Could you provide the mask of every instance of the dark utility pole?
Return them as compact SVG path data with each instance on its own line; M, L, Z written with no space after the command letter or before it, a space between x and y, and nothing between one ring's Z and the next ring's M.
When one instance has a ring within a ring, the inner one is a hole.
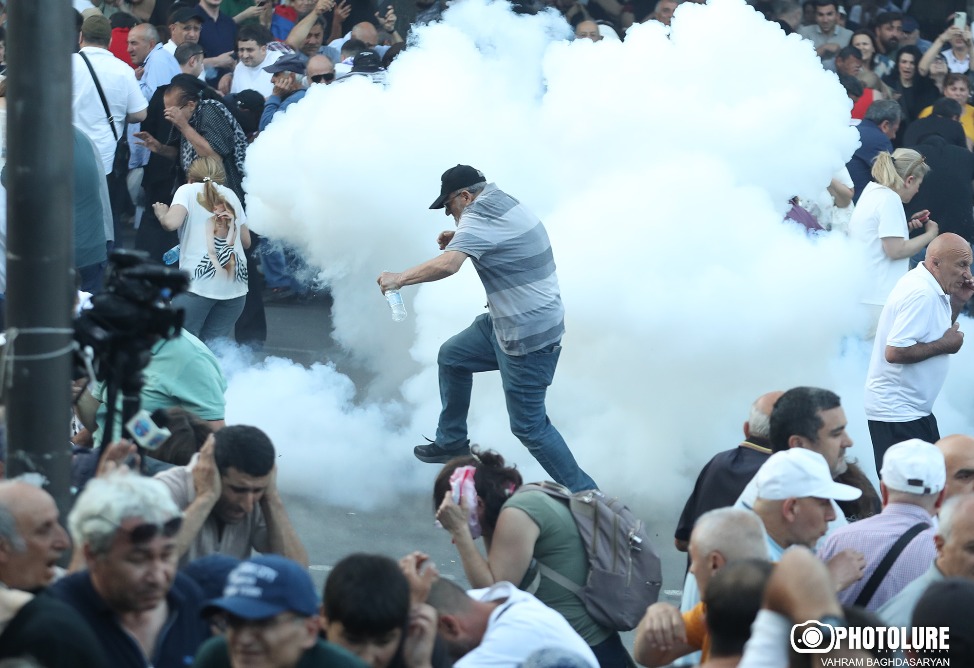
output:
M54 497L63 515L69 506L70 456L69 440L71 355L71 315L74 298L72 213L73 143L71 100L71 47L76 38L73 6L66 0L11 0L8 4L7 48L8 75L7 104L7 289L8 363L7 372L10 384L6 392L6 416L8 428L8 477L35 471L46 479L45 487Z

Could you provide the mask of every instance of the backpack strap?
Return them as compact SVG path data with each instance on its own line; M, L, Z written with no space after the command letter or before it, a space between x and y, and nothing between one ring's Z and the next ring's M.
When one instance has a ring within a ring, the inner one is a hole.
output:
M925 522L920 522L909 529L892 545L855 600L854 605L864 607L869 603L884 578L901 553L914 538L921 532L929 528L929 524Z
M539 560L538 565L539 574L544 576L550 579L562 587L580 598L582 597L583 588L557 571L549 567Z
M101 86L98 78L88 58L83 52L79 51L79 54L85 63L90 73L104 108L108 122L111 128L113 136L116 142L120 139L114 123L115 122L110 110L106 97Z
M529 593L535 593L539 584L541 575L546 577L581 599L583 588L559 572L548 566L536 558L538 569L538 575L529 585ZM570 506L572 492L562 485L551 481L544 481L533 483L527 483L518 488L516 493L532 491L542 492L550 496L561 500Z

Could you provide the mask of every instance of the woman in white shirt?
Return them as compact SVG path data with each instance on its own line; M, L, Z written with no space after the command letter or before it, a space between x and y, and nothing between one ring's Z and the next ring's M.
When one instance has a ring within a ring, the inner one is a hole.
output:
M188 170L188 183L176 189L171 206L161 203L153 204L154 212L164 228L171 231L178 230L180 242L179 268L190 274L191 283L187 292L179 295L173 301L173 305L185 311L183 328L205 341L231 337L234 325L243 309L247 293L248 277L244 249L249 248L251 240L243 207L235 193L224 185L225 175L222 160L205 157L196 159Z
M921 154L911 149L897 149L892 153L882 152L878 154L871 171L872 181L865 187L850 220L850 236L863 246L869 275L861 298L867 321L867 338L874 338L879 316L889 294L896 283L909 269L909 258L927 246L939 233L938 224L929 219L929 211L925 210L916 213L911 220L907 221L903 205L911 201L930 169ZM910 230L924 227L924 232L915 238L910 239Z

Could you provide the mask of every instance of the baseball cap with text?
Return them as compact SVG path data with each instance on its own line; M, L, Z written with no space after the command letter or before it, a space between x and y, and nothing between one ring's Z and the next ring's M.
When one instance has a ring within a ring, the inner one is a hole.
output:
M285 612L292 612L309 618L317 614L318 603L313 582L304 567L294 561L279 555L261 555L241 563L228 574L222 597L206 601L202 615L207 616L217 610L222 610L242 619L253 620L267 619Z
M772 454L758 471L755 477L758 498L769 500L783 500L789 498L797 498L812 497L845 501L857 499L863 493L855 487L835 482L832 478L828 464L822 454L803 448L798 447Z

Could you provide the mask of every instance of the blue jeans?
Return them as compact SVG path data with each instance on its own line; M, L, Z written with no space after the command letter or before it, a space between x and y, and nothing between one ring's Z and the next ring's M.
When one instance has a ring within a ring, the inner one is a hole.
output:
M234 326L244 307L246 295L226 300L220 300L208 298L189 292L185 292L176 296L173 300L173 307L184 309L184 319L183 328L205 342L221 338L232 338Z
M79 277L80 289L93 295L97 294L102 291L105 274L106 262L103 262L78 268L76 271Z
M270 242L265 244L261 250L261 268L264 276L265 286L269 289L291 288L292 280L288 270L283 248L277 243Z
M561 349L560 345L554 344L523 356L508 355L499 348L489 314L482 314L470 326L441 345L438 358L440 391L442 407L435 439L438 446L446 450L458 448L467 441L467 419L473 382L472 373L500 370L512 432L525 446L554 480L574 491L597 488L595 482L580 468L563 438L547 417L545 405L546 388L551 384Z

